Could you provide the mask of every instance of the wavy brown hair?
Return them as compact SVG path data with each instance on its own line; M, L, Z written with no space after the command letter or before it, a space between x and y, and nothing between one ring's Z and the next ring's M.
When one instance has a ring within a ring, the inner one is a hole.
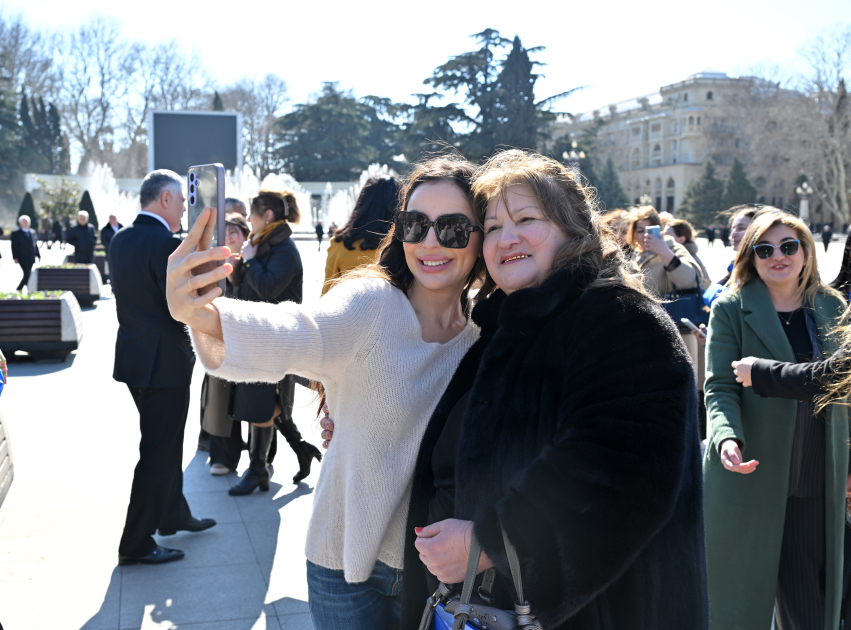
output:
M643 250L643 243L639 243L636 234L637 225L639 221L646 220L650 222L650 225L661 226L661 219L656 209L651 206L641 206L634 209L630 215L630 224L627 235L627 241L632 248L637 251Z
M596 278L587 288L622 285L647 295L640 276L628 269L616 236L604 223L598 212L595 191L574 172L555 160L536 153L514 149L495 154L477 170L473 186L475 209L480 222L484 222L488 204L492 199L500 197L507 208L506 194L511 186L526 185L531 189L546 218L556 224L569 239L555 254L551 272L566 267L581 268L592 273ZM488 287L483 286L480 293L484 293Z

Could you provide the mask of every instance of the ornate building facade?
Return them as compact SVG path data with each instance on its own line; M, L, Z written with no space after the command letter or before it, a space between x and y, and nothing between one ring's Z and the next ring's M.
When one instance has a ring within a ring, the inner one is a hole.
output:
M689 184L698 177L706 160L713 158L721 174L725 174L734 157L739 157L748 168L745 116L753 115L752 108L743 106L764 80L751 77L729 77L722 72L704 71L688 77L683 81L661 87L657 93L611 105L606 108L559 121L562 128L557 134L591 135L597 167L611 154L618 169L622 183L632 202L636 204L643 195L649 196L657 210L675 212L679 209ZM772 195L766 182L752 179L762 198L782 207L784 186L780 185L779 194Z

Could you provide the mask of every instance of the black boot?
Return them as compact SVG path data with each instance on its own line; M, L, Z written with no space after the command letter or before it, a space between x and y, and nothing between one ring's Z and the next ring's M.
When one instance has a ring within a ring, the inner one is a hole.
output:
M251 494L258 486L261 491L268 491L270 486L270 476L267 466L267 460L274 430L274 426L266 427L258 427L251 424L250 433L250 446L249 450L250 466L238 484L229 489L228 494L234 496Z
M301 435L290 416L282 414L275 418L275 423L282 434L297 457L300 468L298 472L293 478L293 483L297 484L306 477L309 476L313 458L320 462L322 458L321 452L316 447L302 439Z

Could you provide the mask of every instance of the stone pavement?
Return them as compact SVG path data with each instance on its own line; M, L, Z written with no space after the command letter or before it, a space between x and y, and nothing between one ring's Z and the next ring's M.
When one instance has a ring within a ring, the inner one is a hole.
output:
M217 518L218 526L198 534L182 533L159 542L186 551L185 560L161 566L116 567L117 547L124 520L138 444L138 416L126 387L111 380L116 322L113 299L107 286L101 300L83 312L84 336L80 348L63 363L34 363L23 358L9 364L10 382L0 399L0 410L8 424L15 464L15 480L0 513L0 622L6 630L126 630L140 628L177 628L189 630L309 629L303 547L319 467L298 487L289 482L297 467L296 459L282 440L271 492L231 498L225 490L239 479L235 473L223 478L210 476L206 453L196 451L202 371L196 366L184 451L184 489L195 516ZM298 242L305 268L305 302L317 300L324 271L325 252L317 253L312 242ZM298 387L295 418L305 437L318 446L320 439L311 392ZM0 241L0 291L13 290L20 277L20 269L12 263L9 241ZM733 252L720 246L709 249L703 240L701 255L713 279L721 278ZM818 245L823 277L832 281L841 263L842 241L833 244L827 257ZM44 263L62 262L63 250L43 250Z

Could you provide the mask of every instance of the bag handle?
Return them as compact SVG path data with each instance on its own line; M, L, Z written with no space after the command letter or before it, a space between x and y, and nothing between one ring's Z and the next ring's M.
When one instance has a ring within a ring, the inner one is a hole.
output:
M541 630L531 613L531 606L524 600L523 593L519 558L516 549L510 541L505 530L501 528L504 543L517 599L514 607L517 618L518 625L526 630ZM470 552L459 604L454 615L453 630L463 630L471 612L470 601L479 563L482 547L473 531L471 538Z

